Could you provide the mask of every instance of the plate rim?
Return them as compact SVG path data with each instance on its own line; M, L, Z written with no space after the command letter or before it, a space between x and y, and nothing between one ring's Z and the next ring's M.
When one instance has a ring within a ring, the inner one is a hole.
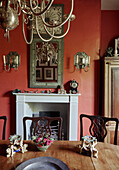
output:
M18 165L15 169L16 170L21 170L22 168L22 170L28 166L29 165L36 162L40 162L39 163L43 161L53 163L56 165L58 165L60 169L61 168L63 170L69 170L69 167L66 165L68 164L66 164L62 161L59 159L52 157L35 157L37 158L32 158L25 161ZM46 160L47 161L44 160L45 158Z

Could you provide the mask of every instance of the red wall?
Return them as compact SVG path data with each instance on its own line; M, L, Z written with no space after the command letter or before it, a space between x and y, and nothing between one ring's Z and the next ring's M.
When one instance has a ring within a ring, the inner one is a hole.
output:
M110 46L112 46L114 49L114 46L115 38L119 38L119 10L115 11L117 10L113 11L114 10L110 11L112 10L105 10L101 11L101 50L100 55L103 56L105 52L106 49Z
M71 24L70 32L68 34L64 39L64 70L63 83L66 84L70 80L74 79L79 82L79 92L82 94L79 98L79 115L82 113L95 114L99 114L99 84L100 80L99 75L100 77L99 62L100 38L100 19L101 15L100 6L100 0L83 0L79 1L75 1L74 12L76 18ZM8 138L10 134L15 134L15 97L11 93L15 88L20 89L31 90L28 88L29 64L29 55L27 45L25 44L21 30L21 23L15 30L10 32L10 41L8 42L3 36L3 30L0 30L0 77L1 82L0 83L0 115L5 115L8 117L7 126L7 132L6 137ZM7 55L11 51L17 51L21 56L21 63L16 73L13 69L8 73L3 70L3 54ZM88 72L84 72L84 70L78 71L74 71L74 55L78 52L85 52L91 57L91 61L90 68ZM66 1L65 4L68 8L70 1ZM58 3L64 3L63 0Z

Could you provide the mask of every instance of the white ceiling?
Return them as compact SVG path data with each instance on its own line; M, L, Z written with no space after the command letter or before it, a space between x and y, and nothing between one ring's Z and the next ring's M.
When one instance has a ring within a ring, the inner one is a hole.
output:
M101 0L101 9L104 10L119 10L119 0Z

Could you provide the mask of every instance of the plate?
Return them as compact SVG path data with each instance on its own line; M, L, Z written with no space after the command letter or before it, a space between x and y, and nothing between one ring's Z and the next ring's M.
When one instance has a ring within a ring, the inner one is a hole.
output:
M69 170L69 167L62 161L58 159L50 157L36 157L38 158L34 158L26 161L20 164L15 170L40 170L38 169L43 170Z

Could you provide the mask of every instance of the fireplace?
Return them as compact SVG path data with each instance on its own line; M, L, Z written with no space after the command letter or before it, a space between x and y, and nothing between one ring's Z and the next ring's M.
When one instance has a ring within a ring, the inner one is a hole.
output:
M63 120L63 122L62 129L63 129L62 133L64 133L64 139L69 140L77 140L78 124L78 96L79 98L80 94L52 94L32 93L14 93L15 96L16 94L16 134L22 135L23 137L23 117L27 116L31 116L31 117L36 114L39 114L39 112L56 112L58 111Z

